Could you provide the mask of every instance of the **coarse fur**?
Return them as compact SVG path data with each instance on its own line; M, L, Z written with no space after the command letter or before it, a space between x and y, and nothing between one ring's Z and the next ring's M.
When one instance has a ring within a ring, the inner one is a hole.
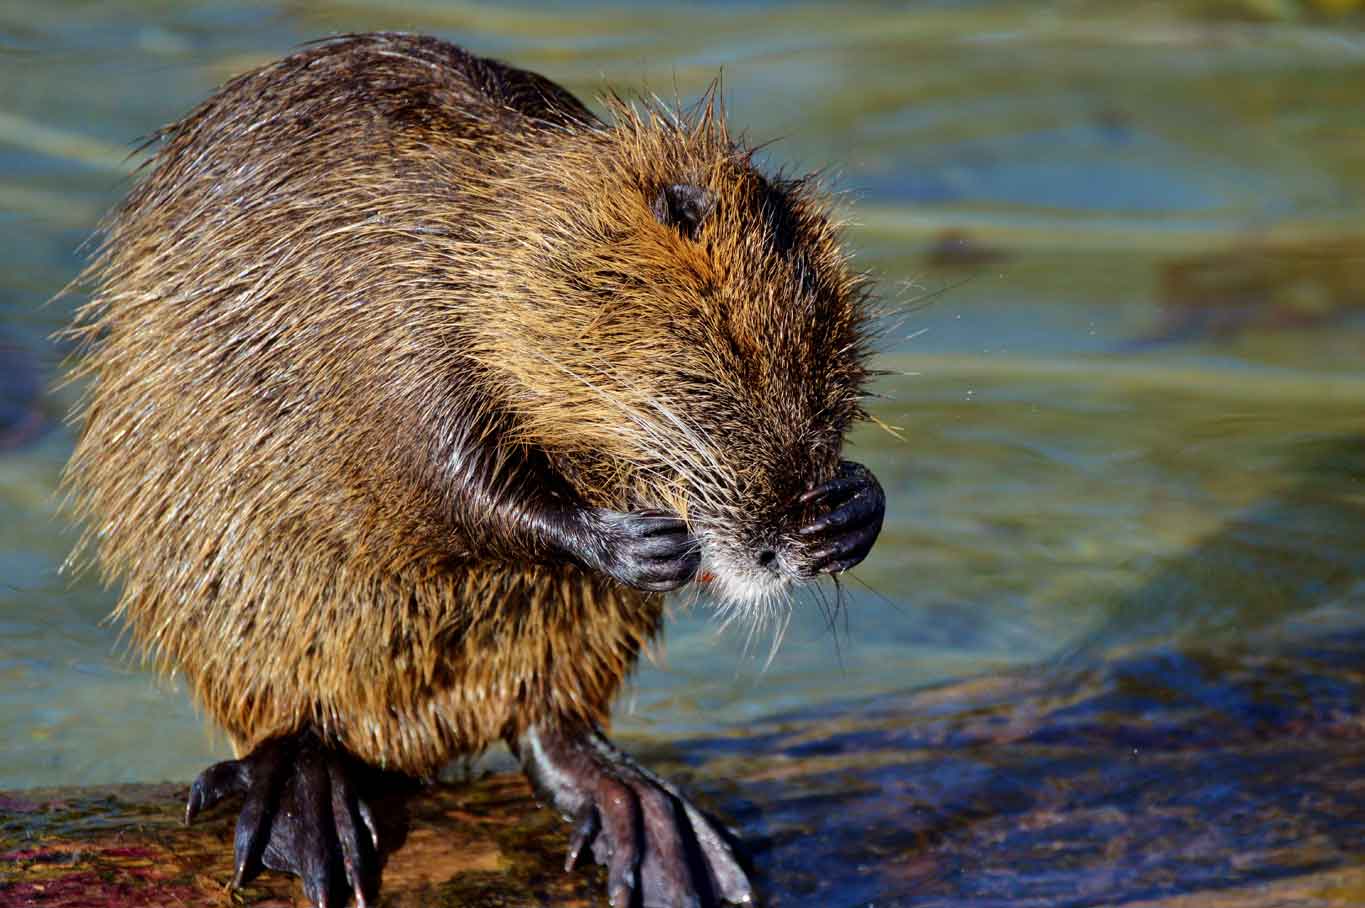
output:
M123 583L118 613L163 668L184 673L197 700L245 752L266 738L311 726L367 762L419 775L541 721L601 723L640 649L660 628L662 601L562 557L534 531L533 507L663 508L685 516L721 599L756 608L805 572L798 546L783 546L792 498L835 473L844 432L859 416L868 340L864 282L848 268L826 198L811 181L764 176L710 98L689 115L608 98L605 122L547 80L482 60L432 38L375 34L326 41L232 81L183 120L159 132L149 170L105 227L99 253L84 277L94 292L72 331L82 342L76 373L91 380L79 412L84 424L65 480L106 581ZM670 214L670 187L702 187L699 218ZM772 546L785 573L753 567L749 552Z

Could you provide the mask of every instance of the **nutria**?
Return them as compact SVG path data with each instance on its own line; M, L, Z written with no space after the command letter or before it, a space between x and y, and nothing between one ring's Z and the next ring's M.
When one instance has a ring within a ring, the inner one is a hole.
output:
M331 39L233 80L181 121L160 131L148 171L104 227L101 247L87 274L93 295L71 329L83 344L76 373L90 378L67 482L104 578L123 583L118 613L162 668L184 674L196 699L230 735L240 758L207 768L190 789L187 819L229 794L244 794L234 854L238 882L267 866L299 874L314 905L371 901L378 886L377 837L356 775L368 766L424 778L453 757L508 741L542 796L573 823L569 865L586 846L606 866L613 906L752 902L751 886L720 826L603 737L612 697L661 622L662 593L703 575L723 606L756 615L786 600L788 586L849 568L865 557L881 527L884 496L868 470L839 458L845 430L862 416L869 329L866 282L849 268L824 196L811 181L763 175L712 99L687 114L608 98L609 122L548 80L426 37L380 34Z

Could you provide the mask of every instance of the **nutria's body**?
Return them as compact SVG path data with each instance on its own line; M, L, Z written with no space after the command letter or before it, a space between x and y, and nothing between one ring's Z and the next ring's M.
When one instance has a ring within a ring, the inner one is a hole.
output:
M661 595L704 568L727 599L765 603L792 581L847 567L863 557L881 523L880 492L857 468L838 466L843 431L860 413L866 314L819 197L804 183L763 178L709 108L687 124L616 105L608 125L546 79L474 57L434 39L380 34L331 41L237 79L162 136L151 171L114 216L91 275L96 295L76 328L86 342L80 370L93 378L69 478L105 576L123 581L120 612L141 645L191 682L195 696L246 755L295 734L378 766L420 776L502 738L515 744L543 786L554 760L606 719L612 696L661 621ZM653 874L648 841L636 850L646 902L675 900ZM593 807L578 788L551 796L568 813ZM718 880L712 867L711 895L743 900L748 886ZM588 775L623 765L599 747Z

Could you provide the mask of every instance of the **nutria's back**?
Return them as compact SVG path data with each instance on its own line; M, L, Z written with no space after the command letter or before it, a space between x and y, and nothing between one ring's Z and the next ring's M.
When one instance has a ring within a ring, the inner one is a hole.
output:
M792 499L835 473L844 430L861 415L866 317L861 281L848 270L822 196L808 183L762 176L710 104L688 118L613 102L607 124L546 79L481 60L434 39L378 34L329 41L232 81L184 120L162 131L150 171L109 222L101 254L87 274L95 294L76 327L85 343L79 371L92 380L68 480L105 577L124 581L120 608L140 641L190 678L200 699L243 745L307 720L329 730L364 758L421 772L553 710L597 720L659 618L659 600L556 558L526 525L520 503L528 492L623 511L660 507L685 514L722 596L762 603L820 567L791 542Z

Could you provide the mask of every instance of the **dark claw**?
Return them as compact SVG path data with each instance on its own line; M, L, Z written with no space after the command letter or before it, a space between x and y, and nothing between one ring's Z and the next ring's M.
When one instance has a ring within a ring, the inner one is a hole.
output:
M868 506L873 502L861 501L855 498L851 506L847 504L830 512L797 530L798 534L807 536L825 533L831 530L845 529L853 525L859 525L874 514L875 510Z
M186 807L185 824L190 825L199 813L212 807L226 796L243 794L247 788L247 778L238 761L225 761L213 765L201 772L192 784Z
M352 791L348 777L333 763L328 767L332 814L342 852L344 867L348 884L355 895L357 908L366 908L374 894L369 888L370 881L378 878L375 856L372 850L377 844L377 838L370 828L368 838L360 836L356 821L362 802L358 802Z
M268 856L274 869L290 870L292 864L299 864L306 895L316 908L329 908L333 903L331 886L336 830L328 827L331 800L326 769L315 752L305 751L299 755L294 783L294 805L303 826L291 850L273 849Z
M379 876L378 837L370 808L356 792L351 776L357 764L344 752L324 745L310 732L266 740L244 759L217 764L204 771L192 786L186 809L188 821L228 794L245 793L234 836L234 887L247 883L266 867L299 875L309 902L316 908L337 908L354 892L357 907L366 908L377 895Z
M609 905L613 908L630 908L633 889L628 880L618 880L614 883L609 881L608 887L609 895Z
M660 788L650 785L636 789L645 840L652 846L641 863L640 873L644 880L644 892L676 892L681 896L676 903L688 908L699 906L698 896L690 890L690 874L681 837L681 824L673 805L673 798Z
M357 803L358 811L370 835L371 843L376 852L379 850L379 838L376 825L368 803L360 799Z
M613 907L628 908L639 866L640 854L638 835L638 808L634 795L626 786L616 779L604 777L598 780L596 806L603 827L594 845L594 854L598 861L607 865L609 900Z
M247 793L243 808L239 815L234 837L234 887L239 887L250 881L263 869L262 860L268 832L267 803L271 779L267 777L266 784L253 784Z
M845 570L861 562L872 547L878 535L879 527L873 526L865 526L836 539L829 545L808 555L814 570L834 572Z
M717 822L693 806L677 789L634 762L593 729L573 734L533 727L516 744L516 749L535 787L573 823L566 869L573 866L583 849L590 844L596 861L607 866L609 901L616 908L638 905L648 908L700 908L723 903L752 904L753 890L735 855L735 849Z
M571 837L569 849L564 868L566 872L573 870L576 865L584 847L590 844L600 829L600 823L596 808L588 804L580 813L579 817L574 823L574 829Z
M813 489L808 490L799 497L798 502L803 505L822 503L829 498L845 499L859 489L862 484L859 480L848 478L835 478Z

